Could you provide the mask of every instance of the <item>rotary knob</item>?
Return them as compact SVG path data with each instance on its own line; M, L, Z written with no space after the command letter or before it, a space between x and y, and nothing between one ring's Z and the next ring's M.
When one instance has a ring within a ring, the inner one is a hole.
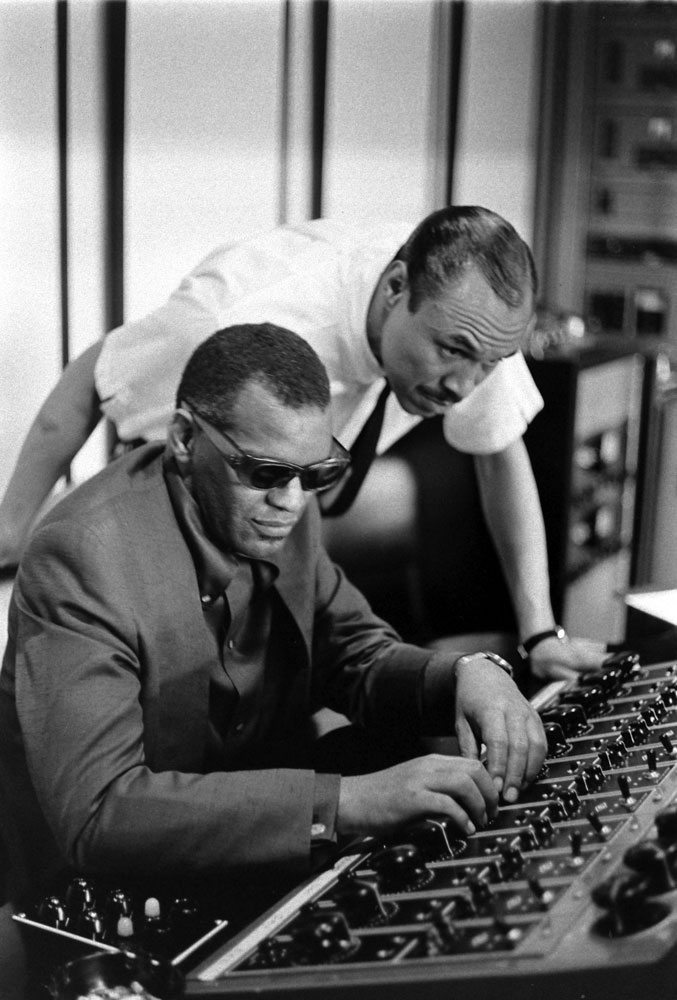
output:
M359 946L359 941L351 932L344 916L340 911L319 911L315 910L307 913L297 921L293 928L294 946L302 962L336 962L346 958L353 954Z
M131 918L133 909L131 899L129 895L121 889L117 888L110 891L106 898L104 906L104 916L107 928L110 933L115 933L120 917L126 917Z
M165 954L170 947L171 929L162 912L159 900L155 897L149 897L144 902L141 934L144 946L152 953Z
M663 845L672 845L677 844L677 804L674 804L659 811L655 816L654 820L657 832L659 842Z
M549 808L546 813L536 817L532 820L532 824L540 845L545 847L551 840L555 832Z
M260 967L269 968L279 968L291 964L290 946L288 942L274 937L264 939L258 947L256 966Z
M95 899L94 890L89 881L83 878L75 878L69 884L66 890L66 895L65 900L67 913L70 918L74 918L82 911L93 908Z
M560 790L558 800L562 807L567 818L569 818L576 814L581 805L580 798L576 789L572 787Z
M427 868L421 851L414 844L401 844L379 851L370 859L370 863L379 876L379 884L384 892L398 892L419 886L430 880L431 874Z
M605 669L585 674L580 677L579 684L583 687L599 687L604 693L605 698L611 697L621 688L625 678L623 672L618 668L605 668Z
M389 912L381 897L377 887L374 883L366 879L348 877L344 879L340 879L332 894L332 900L340 911L344 912L351 926L366 926L381 922L387 918Z
M611 669L618 671L624 680L629 679L633 673L638 672L640 658L638 653L630 651L621 651L609 657L603 662L602 667L604 671Z
M645 880L635 872L630 873L622 872L594 888L592 894L593 901L608 912L595 925L596 931L606 937L615 938L633 934L655 925L668 915L669 909L661 903L648 899Z
M494 892L487 879L475 875L471 875L466 880L467 886L470 891L472 903L478 912L485 913L492 907L494 900Z
M457 829L450 817L430 817L419 822L408 825L402 832L403 839L413 844L420 849L427 860L435 860L457 856L465 850L467 842L456 837Z
M58 896L53 895L47 897L40 902L38 909L38 918L41 923L52 928L62 930L66 928L68 920L65 908L61 900Z
M79 913L74 922L74 932L82 937L88 938L92 940L101 941L106 940L107 936L104 920L102 915L97 911L93 909L87 909Z
M645 876L648 892L655 894L661 894L674 889L676 884L671 872L668 857L665 850L659 844L652 841L643 841L628 848L624 855L624 862L631 869Z
M544 730L547 742L547 756L550 758L563 756L569 751L570 745L566 739L562 725L558 722L554 721L546 722L544 719Z
M560 696L559 704L577 704L581 706L586 714L595 716L603 713L606 707L606 696L603 688L599 685L592 685L579 687L572 691L567 692Z
M426 940L426 949L429 956L452 953L460 949L462 942L462 936L455 924L453 919L455 912L453 907L445 906L440 900L434 900L431 904L429 913L430 925Z
M560 724L566 738L576 736L588 730L588 720L582 707L577 704L569 704L560 706L542 713L541 717L544 725L552 722Z
M512 845L503 849L501 853L501 858L503 870L507 878L517 877L523 869L525 862L523 853L520 847L516 845Z

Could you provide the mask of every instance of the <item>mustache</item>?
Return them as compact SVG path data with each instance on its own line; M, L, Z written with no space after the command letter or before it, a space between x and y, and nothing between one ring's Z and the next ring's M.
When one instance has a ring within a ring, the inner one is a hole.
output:
M436 404L443 406L453 405L461 401L463 397L455 392L448 390L442 393L436 393L430 390L424 390L424 395Z

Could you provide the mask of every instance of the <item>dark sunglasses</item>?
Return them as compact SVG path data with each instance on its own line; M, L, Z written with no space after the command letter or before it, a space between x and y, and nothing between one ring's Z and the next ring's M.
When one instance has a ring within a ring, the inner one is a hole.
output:
M263 491L285 486L297 476L304 491L320 492L329 489L338 482L350 464L350 454L334 437L332 456L322 461L306 466L299 466L270 458L253 456L247 453L228 435L222 431L218 431L191 410L190 412L196 424L223 460L234 470L240 482L250 488ZM219 435L237 450L238 454L225 453L212 437L210 431Z

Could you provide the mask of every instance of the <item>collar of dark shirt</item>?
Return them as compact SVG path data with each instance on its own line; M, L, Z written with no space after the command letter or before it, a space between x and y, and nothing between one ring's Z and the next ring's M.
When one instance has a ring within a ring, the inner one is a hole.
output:
M220 597L232 582L241 564L246 561L246 557L219 549L208 537L205 531L198 506L183 479L168 446L163 457L163 472L176 520L192 554L201 599L211 604ZM251 561L254 586L256 590L266 589L273 584L280 569L274 561Z

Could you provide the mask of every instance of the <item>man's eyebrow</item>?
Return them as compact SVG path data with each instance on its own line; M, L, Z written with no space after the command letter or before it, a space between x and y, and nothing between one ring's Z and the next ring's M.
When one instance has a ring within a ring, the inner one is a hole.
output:
M447 346L458 348L465 351L470 355L476 355L477 352L470 338L468 338L462 333L457 332L451 333L440 332L440 342ZM510 354L504 355L495 360L500 361L518 354L521 348L517 347Z

